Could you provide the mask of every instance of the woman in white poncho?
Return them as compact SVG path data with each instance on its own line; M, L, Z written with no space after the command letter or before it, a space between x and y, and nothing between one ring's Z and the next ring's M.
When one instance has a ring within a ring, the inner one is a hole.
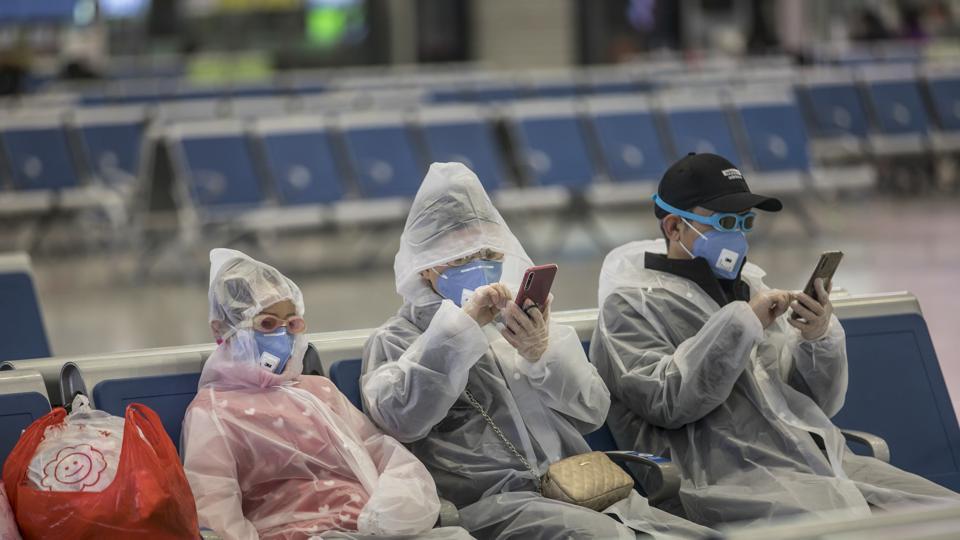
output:
M710 531L653 508L636 492L602 513L542 497L535 492L538 480L522 461L542 474L552 462L591 450L582 436L603 424L609 404L608 390L587 360L574 329L549 322L549 310L528 309L529 318L511 301L523 271L533 264L492 203L474 173L459 163L432 164L414 201L405 226L395 264L397 291L405 299L399 313L375 331L364 348L363 395L367 411L382 429L408 445L434 475L440 494L461 508L461 524L478 538L632 538L646 533L656 537L699 537ZM517 449L519 456L512 453L467 398L469 391Z

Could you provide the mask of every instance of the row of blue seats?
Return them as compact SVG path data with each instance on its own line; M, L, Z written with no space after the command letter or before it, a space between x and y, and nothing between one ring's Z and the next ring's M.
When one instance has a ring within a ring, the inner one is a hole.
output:
M5 119L0 130L0 156L5 166L0 171L0 198L5 186L9 192L60 191L92 185L119 186L133 184L138 172L140 154L145 126L143 116L134 110L100 120L81 114L65 123L60 114L42 114L23 119Z
M729 156L753 169L752 181L770 191L797 192L804 190L811 171L805 127L800 109L789 92L749 100L697 93L684 100L664 95L656 108L642 96L598 98L586 101L550 100L515 103L494 118L475 108L459 106L435 107L420 109L411 123L404 113L378 112L343 115L333 122L317 117L262 119L250 125L236 120L173 125L164 134L181 195L178 200L204 222L217 222L274 206L334 206L354 200L389 199L409 200L416 192L429 162L461 161L477 172L486 189L505 200L516 186L507 171L519 170L523 187L586 194L591 201L626 202L626 194L609 188L642 186L638 200L647 200L657 178L672 160L688 151L714 152ZM354 205L349 207L352 220L363 210ZM385 214L378 208L373 217L381 220ZM507 141L496 135L501 127Z
M960 132L960 70L936 73L921 79L912 78L908 72L892 77L878 77L861 83L846 72L831 72L829 77L814 77L795 88L805 119L804 125L814 139L834 139L841 136L864 141L872 134L926 136L932 132ZM79 109L66 132L59 130L54 118L46 124L34 122L19 125L16 118L8 118L0 135L8 157L10 183L14 189L57 189L77 184L81 176L116 183L118 179L129 179L137 176L145 115L136 108L114 109ZM657 176L663 155L669 160L674 154L697 149L680 135L662 151L659 145L647 146L644 135L656 131L649 120L640 117L629 144L642 151L604 148L611 179ZM743 153L733 151L729 129L720 127L718 135L710 137L718 122L711 122L705 130L705 137L695 137L694 144L706 139L716 150L736 156ZM584 184L592 179L594 171L580 167L569 174ZM77 151L70 152L68 138L76 139ZM548 176L543 183L568 183ZM503 176L502 168L490 171L497 179ZM798 147L795 155L802 156L806 148ZM70 166L75 162L79 164L80 175ZM741 156L743 163L750 163L749 156ZM759 157L761 171L766 158ZM792 166L803 168L799 162Z
M685 95L675 92L660 94L651 102L641 96L594 98L582 101L548 100L517 102L504 108L502 117L515 163L509 163L488 119L474 108L423 108L412 132L401 114L384 113L366 114L361 119L348 115L327 130L320 119L268 121L254 128L248 140L241 125L183 126L170 137L182 162L176 164L197 208L259 206L266 198L261 186L271 185L280 205L339 202L347 193L360 198L412 197L429 161L461 161L475 169L490 191L511 185L503 173L515 165L525 186L554 186L581 192L605 184L621 184L655 180L672 160L689 151L713 152L729 156L754 172L753 180L806 177L811 171L807 127L823 138L847 137L893 150L908 135L925 140L930 133L960 132L957 104L960 72L950 78L938 79L929 85L935 97L929 111L916 81L882 78L861 90L852 79L847 86L832 82L802 88L799 104L787 88L771 88L730 96L703 88ZM765 189L803 190L803 181L768 185ZM261 145L265 166L257 166L254 146ZM266 182L257 177L260 170L267 171Z
M425 107L410 116L397 110L345 113L334 119L317 116L190 122L153 129L167 145L178 181L177 201L205 218L229 219L246 210L278 205L327 205L346 200L412 197L428 164L433 161L461 161L475 169L490 191L519 186L557 188L590 195L590 201L623 202L648 198L654 181L672 160L689 151L721 153L751 170L751 181L769 191L796 192L806 189L812 176L819 187L840 188L849 175L822 175L811 162L809 145L869 154L954 152L960 149L960 70L937 71L919 80L898 69L858 80L843 72L814 77L795 87L780 85L740 89L706 87L644 95L629 94L573 100L514 101L495 108L453 105ZM136 181L144 169L141 156L154 154L142 108L103 109L78 109L65 126L56 114L28 120L13 118L0 124L0 178L0 189L0 215L8 194L56 193L93 186L105 186L128 194L148 191ZM94 206L108 199L92 196Z
M881 436L889 445L893 464L937 482L954 490L960 489L960 430L924 320L915 298L907 293L836 298L837 312L846 331L850 379L845 405L834 419L843 428L866 431ZM177 372L184 366L171 362L167 374L143 376L142 354L110 360L114 367L91 380L88 394L96 407L121 416L128 403L144 403L158 412L172 440L178 441L183 413L197 391L199 365L190 372ZM38 373L30 369L30 361L13 363L14 369L0 372L0 458L12 447L23 428L51 408ZM365 332L352 332L347 336L312 334L309 338L326 364L330 378L358 408L362 408L359 389L360 361L354 359L359 355ZM583 310L578 312L556 313L557 320L574 327L588 349L587 341L596 323L596 310ZM606 427L588 436L590 444L598 450L608 450L616 447Z
M811 119L812 135L821 143L821 155L842 152L862 142L867 153L881 157L902 154L928 155L932 153L953 153L960 150L956 134L960 132L960 66L927 67L919 76L912 66L897 66L863 70L860 83L841 72L823 72L811 76L804 85L798 88L798 96Z

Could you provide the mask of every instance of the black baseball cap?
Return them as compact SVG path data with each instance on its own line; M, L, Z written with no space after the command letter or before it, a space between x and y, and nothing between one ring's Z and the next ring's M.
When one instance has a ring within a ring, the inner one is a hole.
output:
M716 154L691 152L673 164L664 174L658 186L658 197L669 205L684 210L700 207L718 212L738 213L753 208L776 213L782 209L782 204L779 199L752 193L749 188L740 170L728 160ZM670 213L656 206L656 215L660 220Z

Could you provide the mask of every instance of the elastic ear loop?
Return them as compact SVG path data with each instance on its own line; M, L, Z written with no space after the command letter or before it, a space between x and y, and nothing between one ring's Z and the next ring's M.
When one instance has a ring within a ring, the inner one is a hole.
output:
M705 235L704 235L694 227L682 216L678 216L683 222L702 238L706 239ZM696 258L692 252L684 245L682 241L677 241L681 247L690 257L692 259Z
M217 338L216 341L217 345L221 345L223 343L231 337L238 332L238 328L234 327L235 326L230 326L229 330L223 335Z

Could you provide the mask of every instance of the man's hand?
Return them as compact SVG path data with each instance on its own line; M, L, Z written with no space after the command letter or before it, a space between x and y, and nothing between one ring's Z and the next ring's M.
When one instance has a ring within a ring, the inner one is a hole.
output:
M511 302L511 295L509 289L503 283L497 283L478 288L470 299L462 306L465 313L476 321L479 326L484 326L490 323L499 312Z
M790 292L779 290L767 290L754 295L749 302L750 307L751 307L759 320L765 330L775 320L786 312L793 297Z
M549 317L552 298L549 298L542 313L532 300L526 299L523 310L513 301L508 302L506 308L502 310L503 320L506 328L500 332L504 337L518 352L523 358L532 363L539 361L549 344Z
M829 293L833 286L825 287L822 278L817 278L814 283L818 299L822 299L822 303L802 292L796 294L796 299L791 306L794 312L804 320L789 319L788 323L800 330L803 340L814 341L823 337L827 332L833 311L832 303L829 298Z

